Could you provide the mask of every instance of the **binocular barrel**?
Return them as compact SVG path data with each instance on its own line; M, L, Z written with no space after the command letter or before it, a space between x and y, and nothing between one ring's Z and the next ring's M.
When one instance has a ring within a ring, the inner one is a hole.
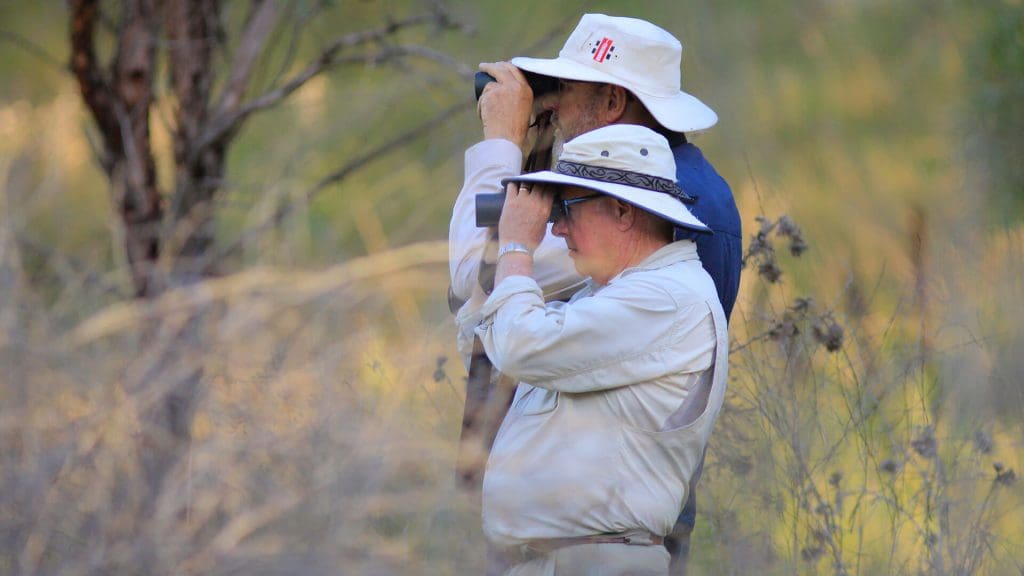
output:
M476 226L480 228L496 227L499 222L506 195L505 191L500 193L495 193L477 194L475 197L476 221Z
M499 223L506 195L505 191L500 193L493 193L477 194L475 197L476 221L476 226L480 228L497 227ZM557 204L552 206L551 212L549 216L548 222L554 223L560 214Z
M554 91L558 89L559 82L558 78L523 71L525 77L533 92L535 98ZM476 99L479 100L486 85L491 82L496 81L494 77L484 72L477 72L474 77L474 84Z

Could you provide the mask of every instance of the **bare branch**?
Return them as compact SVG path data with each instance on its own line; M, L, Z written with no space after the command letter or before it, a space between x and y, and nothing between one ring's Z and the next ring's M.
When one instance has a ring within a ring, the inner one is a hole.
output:
M294 21L285 54L277 71L273 76L270 85L277 85L281 79L291 67L296 55L298 51L299 40L309 22L313 20L320 12L322 5L318 3L315 9L310 10L294 19Z
M245 94L255 64L264 50L267 39L276 26L280 14L277 0L260 0L255 2L247 20L246 25L230 68L230 75L224 88L216 112L218 116L235 111Z
M307 202L313 199L326 188L343 180L366 165L410 144L446 122L458 113L472 106L473 102L469 100L463 100L439 113L432 118L400 134L355 158L323 178L315 185L303 194L303 199ZM281 204L267 219L245 232L241 237L214 256L211 261L216 262L238 253L244 246L272 228L278 226L294 209L296 203Z
M153 300L122 302L109 306L93 315L68 332L61 344L68 346L81 346L137 326L149 320L165 318L178 313L196 311L215 302L236 299L247 294L277 292L286 295L292 305L300 305L348 285L419 267L442 264L447 261L447 241L425 241L346 261L323 271L307 272L292 270L280 272L264 267L258 267L227 276L205 280L200 283L168 289Z
M95 30L99 8L97 0L72 0L70 4L71 16L71 69L78 82L83 99L94 117L106 144L107 151L114 148L120 133L113 106L113 96L108 80L104 75L97 60L95 50ZM112 164L106 153L102 161L105 170L110 171Z
M212 73L210 66L212 47L208 26L210 19L207 15L212 8L205 2L193 0L175 0L166 5L167 13L165 19L169 43L169 58L173 91L178 101L176 120L178 128L176 152L180 153L188 148L186 142L191 142L199 135L208 115L208 104Z
M433 14L422 14L397 21L375 28L341 36L335 40L308 66L283 85L269 91L231 112L213 118L196 147L197 152L237 131L241 126L253 113L275 106L313 78L341 63L355 61L364 61L367 57L351 58L343 58L338 55L341 51L381 40L398 32L403 29L430 22L439 22L448 26L448 21L443 15Z
M129 296L123 287L105 278L101 272L97 272L94 267L25 233L17 232L15 236L18 247L32 253L46 264L60 277L62 285L65 289L74 282L84 286L94 287L103 295L113 295L121 298Z
M57 58L53 56L43 48L29 39L14 32L7 30L0 29L0 40L5 40L46 63L64 72L68 71L68 65L62 62Z
M113 116L117 137L108 134L108 152L111 156L114 203L124 228L126 252L137 296L145 296L158 290L153 274L153 266L159 255L158 225L162 217L161 196L156 184L156 168L150 139L149 116L153 100L153 81L156 65L156 39L158 35L158 19L151 2L144 0L126 0L123 4L115 55L112 66Z
M473 68L459 61L444 53L425 46L405 44L397 46L395 50L399 53L418 56L427 59L435 61L443 65L454 69L458 74L464 78L472 78L475 72Z

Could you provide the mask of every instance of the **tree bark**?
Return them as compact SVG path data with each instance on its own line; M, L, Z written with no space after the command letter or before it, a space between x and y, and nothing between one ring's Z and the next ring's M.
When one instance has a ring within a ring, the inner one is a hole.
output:
M213 243L212 201L222 182L227 141L218 141L205 146L200 144L200 135L210 118L211 89L213 81L211 64L219 5L215 0L170 0L166 6L166 20L171 86L177 100L175 119L176 131L174 135L175 184L165 236L168 240L168 263L176 283L191 281L208 274L209 270L199 269L193 264Z
M102 140L101 163L110 183L111 196L124 230L124 244L136 298L153 298L172 282L179 283L175 266L159 260L175 255L167 253L163 200L157 182L149 125L161 18L155 0L123 0L114 53L108 67L104 67L96 56L95 39L100 7L98 0L72 0L72 70L78 81L84 102L95 119ZM140 399L143 425L137 438L140 461L153 502L162 489L168 472L185 454L191 438L191 422L198 395L201 366L194 360L201 345L201 316L196 316L179 325L167 320L157 320L143 327L139 342L140 353L157 355L160 360L140 378L127 378L125 385L129 393ZM203 174L182 164L190 154L189 146L204 123L210 82L208 20L215 5L213 1L177 2L169 3L168 28L180 36L170 35L170 66L173 72L173 88L179 100L175 149L178 193L185 198L194 198L200 182L208 199L215 188ZM213 173L219 174L223 162L217 162Z
M99 0L71 0L72 28L71 32L72 52L71 68L79 84L83 99L95 120L103 142L101 163L111 183L112 201L123 225L126 251L134 292L137 297L148 297L160 291L156 276L160 249L159 232L163 214L160 193L156 185L156 170L150 143L149 112L153 99L153 81L157 28L152 3L147 0L125 0L122 19L119 25L116 53L108 75L96 58L95 35L99 11Z

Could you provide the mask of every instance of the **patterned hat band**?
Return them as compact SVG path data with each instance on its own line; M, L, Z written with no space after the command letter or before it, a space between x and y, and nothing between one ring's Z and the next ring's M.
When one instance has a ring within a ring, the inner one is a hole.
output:
M586 179L630 186L667 194L686 204L694 203L695 199L682 190L675 182L667 179L642 173L619 169L595 166L568 161L561 160L556 163L555 171L562 174Z

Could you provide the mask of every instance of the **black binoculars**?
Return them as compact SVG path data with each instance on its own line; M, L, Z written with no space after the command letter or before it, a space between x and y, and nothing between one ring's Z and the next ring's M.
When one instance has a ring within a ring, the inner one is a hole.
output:
M499 222L506 196L506 192L477 194L475 198L476 226L480 228L496 227Z
M557 90L559 86L559 79L555 77L547 76L525 71L522 71L533 92L534 98L538 97ZM486 85L491 82L496 81L494 77L484 72L476 72L474 79L474 83L476 99L479 100Z
M506 192L499 193L477 194L475 198L476 220L476 226L480 228L496 227L498 226L506 195ZM551 212L548 221L552 223L562 216L561 203L557 201L553 203Z

